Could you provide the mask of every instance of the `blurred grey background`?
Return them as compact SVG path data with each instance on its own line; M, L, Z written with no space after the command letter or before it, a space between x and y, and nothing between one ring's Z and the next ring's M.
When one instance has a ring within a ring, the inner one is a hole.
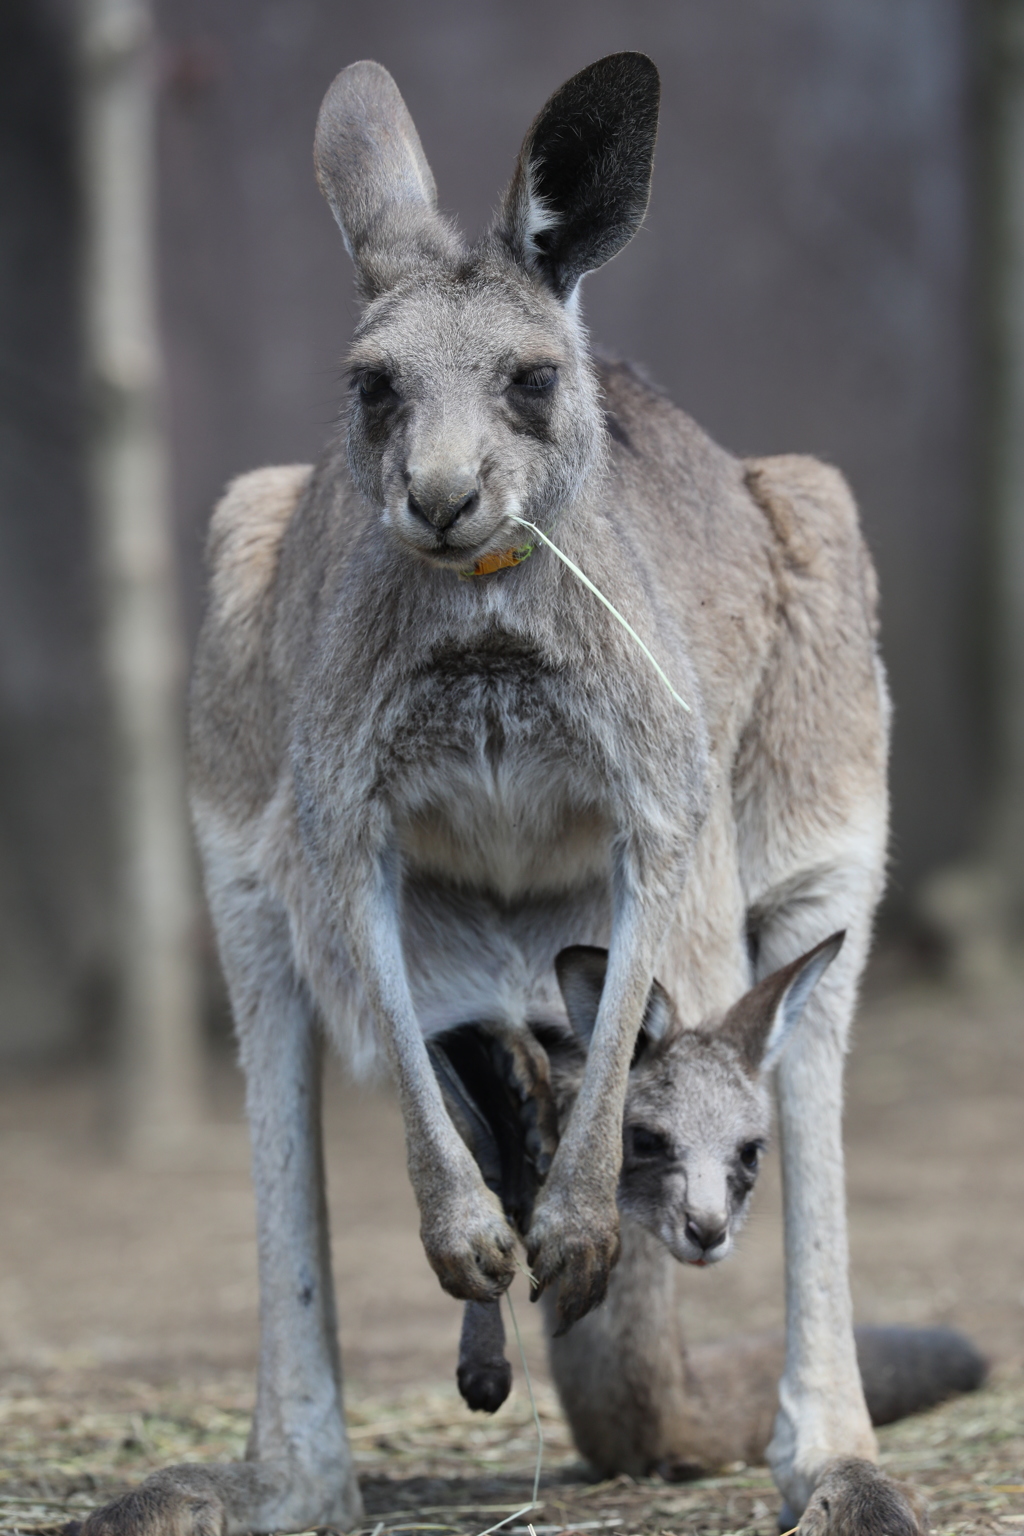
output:
M629 47L649 52L663 75L663 110L650 215L631 247L585 284L584 311L598 346L639 361L713 436L738 453L811 452L838 464L853 483L881 578L884 649L895 699L894 835L887 931L912 941L921 931L919 889L934 872L975 855L986 837L988 798L996 778L992 648L992 459L983 425L994 379L989 346L991 41L986 9L955 0L422 0L157 0L159 306L166 357L175 532L188 643L201 616L201 547L209 509L230 476L258 464L313 459L332 427L340 394L339 364L354 315L349 263L311 172L312 129L321 95L338 67L369 55L391 69L414 115L445 206L472 233L488 220L530 118L561 80L601 54ZM0 28L0 1058L41 1058L99 1046L115 1003L113 822L116 816L84 451L90 427L82 378L74 11L69 0L3 0Z

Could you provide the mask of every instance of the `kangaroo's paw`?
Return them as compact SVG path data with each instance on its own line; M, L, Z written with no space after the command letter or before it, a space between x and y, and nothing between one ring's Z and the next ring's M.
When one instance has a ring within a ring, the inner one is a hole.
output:
M444 1290L460 1300L483 1302L498 1300L507 1289L515 1273L515 1237L496 1200L487 1190L474 1171L474 1183L455 1196L422 1204L421 1239L428 1259Z
M602 1301L607 1289L610 1273L619 1255L620 1243L618 1211L613 1200L605 1206L584 1204L579 1198L549 1183L541 1197L528 1234L528 1258L535 1282L532 1300L557 1279L559 1283L555 1337L560 1336Z
M839 1458L825 1464L797 1530L798 1536L927 1536L928 1526L925 1509L914 1491L890 1478L871 1462L857 1458Z
M457 1370L457 1381L460 1394L470 1409L494 1414L509 1396L512 1380L512 1367L505 1358L468 1363L460 1363Z
M356 1477L351 1472L339 1481L336 1468L322 1482L285 1464L248 1462L213 1466L185 1465L164 1469L150 1476L137 1488L91 1513L78 1529L78 1536L232 1536L236 1533L299 1530L329 1525L342 1531L358 1523L363 1513Z

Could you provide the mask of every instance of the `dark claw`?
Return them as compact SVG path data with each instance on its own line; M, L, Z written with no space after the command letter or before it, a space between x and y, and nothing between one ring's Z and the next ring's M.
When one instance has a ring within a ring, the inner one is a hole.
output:
M591 1267L588 1279L579 1287L567 1285L564 1280L558 1296L556 1337L564 1336L572 1326L600 1304L606 1294L609 1275L609 1269L601 1265Z
M527 1266L530 1272L530 1302L537 1303L550 1281L550 1277L540 1272L539 1267L539 1252L537 1248L527 1246Z

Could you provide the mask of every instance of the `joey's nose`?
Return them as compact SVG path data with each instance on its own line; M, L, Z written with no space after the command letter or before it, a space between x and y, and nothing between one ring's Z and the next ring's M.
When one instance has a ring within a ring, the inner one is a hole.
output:
M723 1243L727 1234L727 1223L713 1218L700 1218L688 1217L685 1226L685 1235L694 1244L706 1252L715 1249Z
M475 483L440 486L414 483L409 488L407 499L409 512L441 533L452 526L458 518L469 512L478 500L479 493Z

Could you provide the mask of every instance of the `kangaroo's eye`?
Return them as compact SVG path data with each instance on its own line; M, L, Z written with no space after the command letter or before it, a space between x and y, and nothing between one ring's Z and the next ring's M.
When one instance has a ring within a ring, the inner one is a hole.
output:
M394 391L391 379L386 373L369 371L358 376L358 390L361 399L370 404L382 404L394 395Z
M739 1150L739 1160L745 1169L752 1171L757 1168L763 1147L761 1142L753 1141L743 1145Z
M557 368L552 364L524 369L512 376L511 382L516 389L526 391L533 394L543 393L552 389L557 378Z
M670 1151L665 1137L659 1133L643 1127L636 1126L631 1128L630 1137L631 1150L635 1157L648 1158L666 1155Z

